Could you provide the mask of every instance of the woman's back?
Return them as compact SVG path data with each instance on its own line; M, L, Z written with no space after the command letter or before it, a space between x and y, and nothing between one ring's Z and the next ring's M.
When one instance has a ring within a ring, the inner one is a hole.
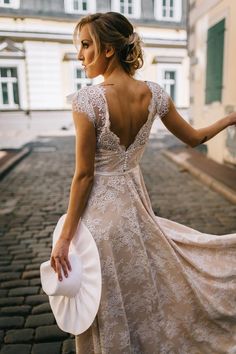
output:
M133 143L135 138L139 131L148 119L149 109L150 101L151 103L152 94L149 88L145 82L137 80L130 80L127 83L102 85L105 89L105 95L107 104L111 131L119 137L121 146L122 144L127 148Z

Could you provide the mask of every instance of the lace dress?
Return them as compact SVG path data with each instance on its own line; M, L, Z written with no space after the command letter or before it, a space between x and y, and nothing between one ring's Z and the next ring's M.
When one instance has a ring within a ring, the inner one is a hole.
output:
M99 85L82 88L73 96L72 110L85 112L96 128L96 147L94 184L81 220L95 239L100 255L102 271L102 297L98 313L91 327L84 333L76 337L76 352L81 354L236 354L236 234L219 235L205 234L179 223L155 215L145 186L139 163L147 144L152 124L157 116L164 117L168 110L168 95L157 83L146 82L152 93L148 118L146 122L139 131L134 141L127 149L120 144L120 140L110 129L109 115L104 86Z

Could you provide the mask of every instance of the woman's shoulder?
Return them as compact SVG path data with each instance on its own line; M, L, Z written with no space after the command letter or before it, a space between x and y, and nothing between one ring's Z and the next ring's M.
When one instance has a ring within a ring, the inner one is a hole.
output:
M168 94L163 86L156 82L152 81L145 81L150 88L153 92L153 93L156 97L158 99L163 99L163 98L167 99L169 98L169 94Z
M158 115L162 118L163 117L168 113L169 107L170 97L169 95L163 87L158 83L153 81L145 80L144 82L147 84L152 92L153 96L153 102L156 106Z
M78 96L77 97L81 96L85 94L89 94L95 90L97 85L87 85L89 86L84 86L80 88L76 91L74 92L74 96Z
M76 91L70 95L72 100L86 101L88 98L89 97L94 98L95 96L95 94L98 90L97 85L90 85L79 88L77 91Z
M157 90L162 90L160 89L164 90L162 86L157 82L149 80L143 80L142 82L146 83L147 85Z
M89 114L94 116L94 108L96 107L100 107L101 105L101 94L99 91L98 85L88 85L90 86L85 86L79 89L71 95L71 99L72 109L74 111L81 111L89 113Z

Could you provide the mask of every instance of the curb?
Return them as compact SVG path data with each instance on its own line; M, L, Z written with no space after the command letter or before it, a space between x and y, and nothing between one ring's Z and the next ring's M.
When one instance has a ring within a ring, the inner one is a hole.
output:
M31 149L28 147L24 147L23 149L18 152L20 153L18 153L14 156L8 160L6 162L3 166L0 167L0 180L4 178L7 173L18 163L31 152Z
M178 154L175 154L165 149L161 151L163 154L178 165L185 168L190 173L206 185L212 189L220 194L232 203L236 205L236 192L232 189L226 186L225 185L214 178L203 172L186 161L189 156L187 152L183 152Z

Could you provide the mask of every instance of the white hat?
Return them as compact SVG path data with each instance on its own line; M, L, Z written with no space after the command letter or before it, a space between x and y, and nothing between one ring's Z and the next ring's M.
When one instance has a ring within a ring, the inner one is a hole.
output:
M49 297L49 301L58 326L64 331L72 334L77 335L87 330L92 323L98 311L101 295L101 270L99 254L96 244L90 232L82 221L80 221L74 236L70 244L69 253L68 257L71 264L72 270L68 272L68 277L63 277L62 281L58 281L58 275L50 265L50 260L41 264L40 268L40 272L42 287L44 291ZM65 213L59 220L53 234L53 247L54 247L61 233L66 215ZM61 275L64 275L63 270Z

